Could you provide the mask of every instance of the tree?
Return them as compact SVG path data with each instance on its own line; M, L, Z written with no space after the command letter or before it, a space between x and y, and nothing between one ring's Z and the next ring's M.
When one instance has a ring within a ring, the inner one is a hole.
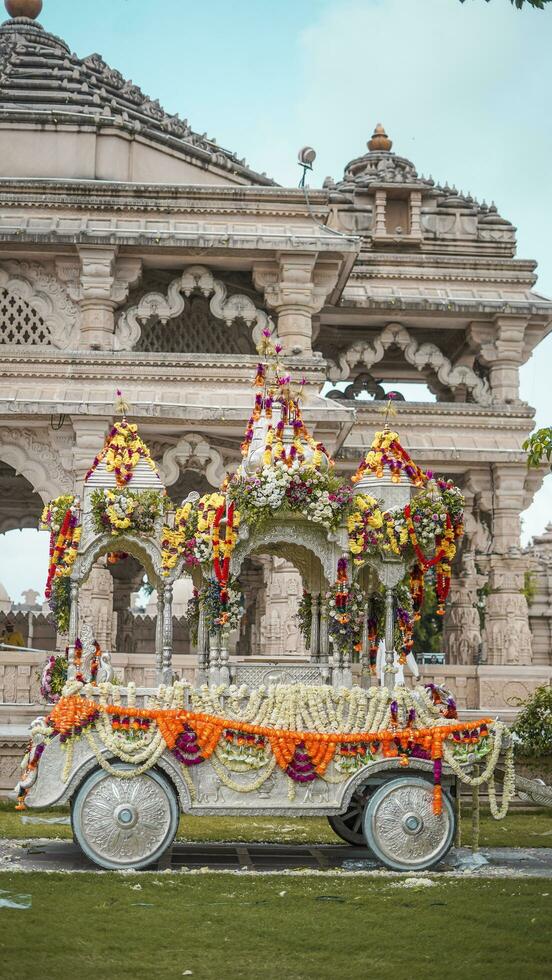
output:
M545 4L552 2L552 0L509 0L518 9L522 9L525 3L530 6L536 9L544 9ZM460 0L461 4L465 2L465 0ZM490 0L485 0L485 2L490 2Z
M528 452L528 467L539 467L546 456L547 461L552 464L552 427L546 427L535 431L523 444L523 449Z

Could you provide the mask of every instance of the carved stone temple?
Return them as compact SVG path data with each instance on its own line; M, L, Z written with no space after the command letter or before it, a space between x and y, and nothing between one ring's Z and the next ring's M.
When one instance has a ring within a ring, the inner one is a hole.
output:
M344 159L356 151L341 177L309 191L282 187L160 105L96 53L75 55L65 41L48 33L37 20L40 0L9 0L10 17L0 28L0 578L5 579L1 532L37 526L43 503L63 493L79 492L85 471L103 442L120 386L172 498L179 503L192 489L204 494L236 466L250 407L257 341L265 327L278 330L294 376L305 376L305 420L317 439L324 441L342 472L352 473L382 422L383 393L412 382L426 385L434 400L401 400L395 425L412 458L459 483L466 497L466 533L444 625L447 665L424 668L425 675L451 686L461 706L510 713L514 702L552 677L550 529L537 542L537 556L520 549L520 514L530 503L543 475L528 471L521 445L533 427L533 409L519 397L519 370L552 327L552 303L535 291L535 261L516 257L516 229L495 207L420 174L378 124L366 147L342 147ZM110 566L98 564L88 584L90 620L119 673L143 682L155 631L155 596L143 597L141 568L133 559ZM250 558L242 576L247 612L232 656L278 659L304 654L294 615L302 588L297 571L277 557ZM11 785L25 721L37 713L37 669L45 654L0 651L0 726L15 726L5 741L0 784ZM175 666L185 674L192 657L184 613L192 584L185 580L175 602ZM43 611L23 605L12 610L22 628L35 617L35 633L24 632L28 647L56 648ZM529 615L525 585L531 569L539 592ZM10 600L0 586L0 617L10 611Z

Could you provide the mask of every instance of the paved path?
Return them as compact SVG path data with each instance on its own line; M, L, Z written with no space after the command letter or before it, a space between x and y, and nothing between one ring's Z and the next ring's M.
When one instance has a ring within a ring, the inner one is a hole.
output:
M262 873L281 872L388 873L364 849L340 845L293 845L283 844L195 843L177 842L155 869L176 872L215 871L254 872ZM552 848L487 848L474 856L469 849L461 848L450 852L445 861L437 870L437 874L449 876L461 874L475 875L479 877L500 877L521 876L552 878ZM28 841L0 840L0 870L81 872L98 870L72 841L44 839Z

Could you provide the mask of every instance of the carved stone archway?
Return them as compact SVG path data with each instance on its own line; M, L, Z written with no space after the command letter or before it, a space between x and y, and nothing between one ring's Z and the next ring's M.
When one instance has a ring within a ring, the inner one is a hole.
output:
M189 267L169 284L166 295L159 292L150 292L143 296L137 304L124 311L120 317L115 330L115 349L128 350L135 347L141 336L141 324L156 316L162 324L179 317L186 308L186 301L193 293L198 293L208 299L211 313L229 327L236 321L242 321L252 328L252 336L255 343L259 343L264 329L270 329L271 333L275 330L274 324L265 311L258 309L248 296L241 294L228 295L226 284L215 278L207 267L198 265Z
M399 347L403 352L406 361L420 372L427 370L433 372L444 386L453 391L459 387L465 387L470 393L474 401L482 405L491 405L491 392L487 381L481 378L468 366L454 366L436 345L431 343L418 344L409 333L404 326L398 323L389 323L372 342L363 341L353 344L340 354L337 361L330 362L329 378L334 382L347 380L355 366L360 365L369 370L375 364L382 360L387 350L392 347Z
M135 557L145 570L152 585L156 586L164 582L161 554L160 550L154 542L145 537L139 539L131 535L119 534L116 539L117 549ZM71 581L81 586L86 580L95 562L114 548L112 534L105 533L94 538L90 543L77 557L71 573Z
M327 532L307 521L291 520L287 522L276 522L254 529L249 536L239 540L231 559L231 575L237 576L246 557L251 555L270 554L286 558L300 571L306 590L320 591L321 586L328 588L335 579L339 550L335 542L328 540Z
M28 480L21 474L17 474L11 466L0 460L0 534L15 530L30 529L36 530L43 506L43 500L36 492Z
M36 435L32 430L0 429L0 459L14 468L17 474L25 478L45 503L63 493L71 493L73 489L73 482L69 473L64 469L58 456L47 443L41 441L40 435Z

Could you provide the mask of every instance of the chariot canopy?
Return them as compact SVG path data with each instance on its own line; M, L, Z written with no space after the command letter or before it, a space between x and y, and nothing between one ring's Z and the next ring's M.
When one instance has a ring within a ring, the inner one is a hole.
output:
M201 496L193 492L177 507L169 499L155 463L135 424L126 418L124 403L85 478L81 498L64 496L45 508L42 525L51 531L52 552L47 588L55 611L68 635L69 677L75 672L74 653L79 634L79 589L101 555L132 555L142 564L159 597L155 655L159 679L167 684L172 678L172 590L174 581L188 572L196 586L190 612L197 641L197 678L216 684L232 680L227 640L243 614L239 575L246 557L267 554L288 559L300 572L304 591L298 615L310 655L309 678L350 688L355 672L367 686L376 670L378 646L386 645L381 679L392 688L411 651L413 624L422 607L424 574L434 568L439 607L442 612L450 584L450 567L462 529L462 494L450 481L440 480L414 463L387 421L350 479L338 476L328 450L311 435L303 417L302 384L293 382L280 356L280 348L266 330L259 346L260 358L255 377L253 406L241 447L242 461L216 492ZM297 680L306 667L297 665Z

